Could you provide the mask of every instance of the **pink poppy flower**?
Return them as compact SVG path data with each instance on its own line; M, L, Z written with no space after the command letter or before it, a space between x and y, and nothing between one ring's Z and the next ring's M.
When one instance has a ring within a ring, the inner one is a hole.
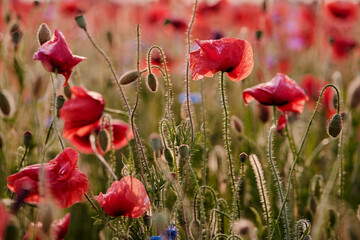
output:
M296 82L288 77L288 76L281 73L278 73L271 81L257 85L251 88L248 88L243 91L243 98L246 104L254 100L255 99L262 104L267 105L273 105L278 107L280 111L291 111L297 113L301 113L303 110L305 102L308 98L303 89L298 86Z
M63 106L60 110L60 116L64 121L64 129L63 134L64 138L69 139L76 135L80 137L87 135L94 129L99 125L104 108L105 104L105 101L102 95L96 92L89 91L85 88L78 86L74 86L70 88L73 97L69 100L65 102Z
M115 217L122 216L134 218L139 218L147 211L150 206L150 200L147 194L144 186L141 181L133 177L129 176L124 176L120 181L116 181L112 183L111 187L107 190L106 194L101 193L97 196L94 197L96 201L98 201L100 205L108 215Z
M81 56L73 55L70 48L66 42L64 37L62 33L57 29L55 29L55 33L52 39L44 43L34 55L32 59L41 61L42 64L46 71L55 73L56 72L63 75L66 80L63 86L66 86L68 80L71 74L74 67L86 58Z
M61 153L48 163L43 164L45 178L44 185L53 200L62 208L69 207L74 204L81 201L82 195L86 192L88 181L86 175L80 171L78 169L77 163L79 155L76 151L71 148L65 148L62 153ZM39 175L41 167L41 164L35 164L24 168L19 172L7 177L7 185L9 189L17 194L27 191L27 195L24 199L25 202L34 203L40 203L39 188Z
M8 213L5 207L0 201L0 239L3 239L7 226L8 223L10 219L10 215Z
M254 66L253 55L253 51L251 45L246 40L242 40L230 37L226 37L218 40L206 40L202 41L196 40L196 41L200 48L190 53L190 68L192 72L192 79L198 80L204 77L211 77L218 71L226 72L229 78L233 81L239 81L244 79L249 76Z

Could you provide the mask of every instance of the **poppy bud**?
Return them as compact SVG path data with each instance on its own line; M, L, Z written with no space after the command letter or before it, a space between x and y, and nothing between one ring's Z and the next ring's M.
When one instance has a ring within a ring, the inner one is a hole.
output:
M340 115L339 114L335 114L330 121L328 127L328 131L329 135L333 137L334 138L338 136L342 129L342 120Z
M174 165L173 157L169 149L167 148L165 148L164 153L165 158L168 163L170 169L171 169L175 166Z
M87 26L85 17L82 15L78 15L80 16L75 17L75 20L78 26L82 29L86 31L87 30Z
M179 149L180 156L185 159L187 159L190 155L190 149L188 145L183 144L183 145L180 146Z
M14 24L10 30L11 35L12 37L12 41L15 45L16 47L19 42L22 36L22 33L20 29L18 24Z
M106 151L108 147L109 140L108 139L108 135L106 131L107 130L102 129L99 133L99 144L100 146L103 151L103 152L107 152Z
M148 229L151 227L152 217L146 214L143 216L144 223Z
M147 85L149 89L153 92L156 92L157 90L158 83L157 80L156 76L152 73L150 73L149 75L148 73L147 80Z
M23 136L23 142L26 147L29 147L31 143L32 137L32 133L30 131L26 131Z
M127 85L133 82L137 81L137 80L139 76L137 70L135 70L127 72L121 76L119 81L120 85Z
M10 102L8 100L7 96L4 94L6 93L0 92L0 109L3 115L8 116L10 113L11 108L10 106Z
M40 2L36 0L34 2L34 6L39 6L40 4Z
M150 135L150 144L151 148L155 151L159 151L163 149L163 148L160 136L158 134L154 133Z
M65 99L63 95L58 95L60 96L57 96L56 106L57 110L60 110L64 104L65 100Z
M171 172L170 175L171 179L174 180L176 179L176 173L175 172Z
M243 130L244 129L242 121L236 116L232 116L231 119L231 127L237 134L241 134L241 133Z
M242 163L246 163L245 162L248 156L245 152L242 152L239 157L240 157L240 160Z
M72 93L70 89L71 85L70 87L70 83L69 83L62 89L64 90L64 94L66 97L66 98L70 99L72 95Z
M263 34L263 32L261 30L257 30L255 34L256 34L256 39L259 40L260 40Z
M51 33L49 27L46 25L48 24L42 23L39 28L38 31L38 35L37 33L38 39L40 46L43 45L43 44L51 39Z

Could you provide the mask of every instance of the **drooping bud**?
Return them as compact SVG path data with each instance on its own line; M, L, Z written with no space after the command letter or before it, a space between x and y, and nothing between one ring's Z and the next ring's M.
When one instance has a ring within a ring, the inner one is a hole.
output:
M241 134L241 133L243 130L244 129L242 121L236 116L232 116L230 121L231 127L237 134Z
M62 107L64 105L65 99L63 95L59 95L58 97L57 95L56 106L57 110L59 111Z
M165 148L164 153L165 158L168 163L170 169L171 171L174 166L173 156L172 155L169 149L167 148Z
M329 135L333 137L333 138L337 137L340 133L342 129L342 120L340 115L339 114L335 114L330 121L328 127L328 131Z
M63 88L64 94L66 97L66 98L70 99L72 95L72 93L70 89L71 86L70 83L66 83L68 84Z
M26 131L23 136L23 142L25 146L25 147L29 147L31 145L32 137L32 133L30 131Z
M108 134L106 130L102 129L99 133L98 137L99 141L99 144L101 148L104 151L102 152L106 152L106 151L108 147L109 141Z
M151 227L152 217L146 214L143 216L143 220L145 225L148 229Z
M87 25L85 17L82 15L80 15L76 17L75 16L75 20L78 26L82 29L86 31L87 29Z
M153 92L156 92L157 90L158 82L156 77L153 73L149 73L151 74L148 74L147 78L147 82L146 80L148 88Z
M127 85L136 81L137 81L139 76L137 70L135 70L127 72L121 76L119 81L120 85Z
M258 116L260 120L264 123L268 121L269 119L270 114L269 107L261 104L258 104Z
M185 159L189 158L190 154L190 149L188 145L184 144L180 146L179 149L179 153L181 157Z
M159 157L160 154L163 148L161 139L159 134L155 133L154 133L150 135L150 145L151 147L154 151L157 157Z
M239 156L241 162L244 163L245 163L246 160L248 156L245 152L242 152Z
M42 45L43 45L43 44L51 39L51 33L49 27L46 25L48 24L42 23L39 28L38 31L38 35L37 33L39 44Z

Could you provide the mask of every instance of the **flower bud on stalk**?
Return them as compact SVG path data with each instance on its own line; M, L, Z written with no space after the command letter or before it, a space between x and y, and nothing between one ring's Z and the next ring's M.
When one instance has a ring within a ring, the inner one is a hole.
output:
M139 76L137 70L135 70L127 72L121 76L119 81L120 85L127 85L134 82L138 79Z
M30 131L26 131L23 136L23 142L26 148L27 146L27 148L31 145L32 137L32 133Z
M328 131L329 135L333 137L333 138L337 137L340 133L342 129L342 119L340 115L339 114L335 114L330 121L328 127Z
M153 73L149 73L151 74L148 74L147 79L147 85L149 89L153 92L156 92L157 90L158 82L156 77Z
M48 24L42 23L39 28L38 31L38 35L37 33L38 39L40 46L43 45L43 44L51 39L51 33L49 27L46 25Z
M230 123L231 127L237 134L241 134L241 133L243 130L244 129L242 121L236 116L232 116L231 119Z
M58 97L57 95L56 107L58 111L61 109L64 104L65 100L64 96L63 95L59 95Z
M78 15L80 16L75 17L75 20L78 26L82 29L86 31L87 31L87 25L85 17L82 15Z
M180 146L179 149L180 156L185 159L189 158L190 154L190 149L188 145L183 144L183 145Z

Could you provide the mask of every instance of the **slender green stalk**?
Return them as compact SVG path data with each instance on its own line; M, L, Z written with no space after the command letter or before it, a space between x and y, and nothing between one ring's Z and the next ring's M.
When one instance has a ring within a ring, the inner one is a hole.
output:
M328 84L323 87L323 88L321 92L315 108L312 115L310 120L307 126L307 128L304 135L294 161L291 167L290 173L289 173L287 189L283 204L282 205L279 213L277 217L276 222L277 224L285 205L285 204L289 195L291 184L291 178L296 164L299 158L307 136L310 129L310 127L314 119L316 113L319 107L324 92L327 87L331 87L336 90L337 96L337 114L339 114L340 108L340 95L338 89L332 84Z
M52 111L53 123L54 131L55 131L57 135L62 148L64 151L64 146L63 141L59 132L57 128L57 111L56 104L57 100L56 95L56 79L54 79L53 75L50 73L51 78L53 87L53 102Z
M220 87L222 99L224 118L224 139L226 151L227 151L228 159L229 172L231 181L231 194L233 198L234 196L235 186L235 182L233 172L233 168L231 155L230 142L228 134L229 133L228 124L229 121L228 116L227 107L227 103L225 95L224 72L221 72L220 79ZM235 210L234 208L233 214L235 214Z
M198 2L198 0L195 0L194 7L192 15L189 26L187 32L187 44L188 48L187 51L186 70L186 80L185 78L186 84L186 101L189 118L190 123L191 127L191 139L193 143L194 137L194 130L191 112L190 103L189 92L190 94L189 85L189 68L190 62L189 64L190 58L191 47L190 42L190 36L192 28L195 18Z
M117 114L127 118L129 117L127 113L127 112L121 110L113 109L105 107L104 110L104 112Z
M102 120L102 127L104 130L104 121L107 120L109 125L110 144L111 148L110 150L111 152L111 162L114 173L116 170L116 159L114 147L113 140L113 133L111 121L111 117L107 114L105 114Z
M277 128L274 126L273 125L270 129L268 139L268 154L270 163L277 187L281 203L282 205L284 202L284 198L281 183L280 176L279 178L278 173L272 158L272 132ZM286 209L284 207L283 213L283 217L285 224L286 234L287 238L286 239L290 240L290 232L289 225L287 217Z
M206 184L206 174L207 158L206 137L206 124L205 107L203 89L203 79L201 79L200 82L201 103L202 116L202 120L203 124L202 123L203 129L203 152L204 150L203 159L202 173L203 181L203 186L207 185ZM205 187L201 196L200 205L201 220L200 227L200 232L202 232L202 225L206 223L204 221L205 219L205 215L204 217L205 211L204 203L205 191ZM207 238L208 234L206 230L203 237Z

